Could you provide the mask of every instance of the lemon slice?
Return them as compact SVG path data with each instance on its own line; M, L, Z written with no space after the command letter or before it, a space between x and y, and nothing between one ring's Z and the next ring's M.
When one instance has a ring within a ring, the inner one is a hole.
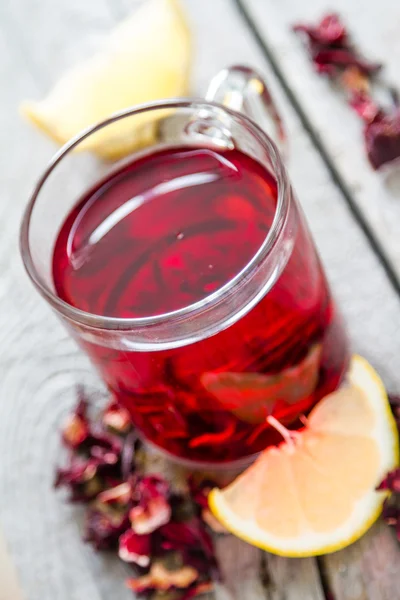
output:
M292 435L277 423L286 439L280 446L266 449L254 464L224 490L214 489L209 496L210 507L213 513L228 530L252 544L279 555L294 557L317 555L335 551L348 545L360 537L379 516L387 492L377 492L375 488L387 472L398 464L399 457L398 434L384 387L379 377L365 359L354 355L345 385L323 399L310 413L305 429Z
M320 361L322 348L320 343L311 348L306 356L297 365L283 369L278 375L268 375L256 373L206 372L201 376L201 382L208 392L214 395L217 400L242 420L255 424L265 421L266 415L272 413L280 420L284 420L290 423L303 411L312 405L312 394L316 387L319 375ZM279 401L285 397L284 409L278 412Z
M111 32L101 52L65 73L46 98L38 102L26 101L20 106L23 115L59 144L63 144L84 129L108 117L115 112L134 105L158 99L181 96L187 93L189 69L191 61L191 43L189 30L177 0L147 0L136 11ZM154 140L156 129L154 112L122 120L101 130L83 142L78 148L93 151L106 158L117 158Z

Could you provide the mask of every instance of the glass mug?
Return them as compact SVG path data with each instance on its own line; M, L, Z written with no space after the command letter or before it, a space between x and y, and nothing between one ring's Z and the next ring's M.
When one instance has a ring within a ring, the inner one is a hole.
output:
M260 126L273 122L279 141L285 140L281 123L265 84L257 72L245 67L233 67L220 73L211 83L206 100L180 99L160 101L123 111L80 134L56 154L35 189L23 219L21 234L21 252L29 277L94 364L109 389L128 410L137 428L149 444L188 465L239 465L281 438L267 418L271 416L290 428L300 427L302 418L319 399L339 386L348 365L348 341L317 253L276 146ZM106 129L127 133L132 125L144 121L153 128L143 151L105 164L88 153L74 153Z

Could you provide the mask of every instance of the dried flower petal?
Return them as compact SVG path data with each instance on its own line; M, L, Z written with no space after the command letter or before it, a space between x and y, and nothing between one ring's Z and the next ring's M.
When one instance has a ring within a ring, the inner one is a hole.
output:
M183 589L187 588L198 579L198 574L196 570L189 566L185 566L173 571L168 570L161 562L155 562L151 567L150 572L142 577L129 579L127 582L129 588L138 593L148 592L153 590L166 591L174 588Z
M400 495L392 495L391 497L386 499L383 508L382 517L386 523L390 526L395 528L396 534L399 541L400 541Z
M107 448L100 446L96 444L92 446L90 450L90 454L93 459L97 461L99 465L117 465L119 458L119 451L115 451L115 450L111 448Z
M145 476L140 473L140 463L136 461L141 442L133 428L123 426L123 420L113 420L118 410L113 401L101 418L94 423L87 418L87 401L81 389L79 404L73 415L74 420L77 416L87 424L87 435L68 440L69 458L67 466L57 471L56 486L66 486L71 492L71 501L90 502L86 512L85 527L85 540L93 544L97 550L116 549L121 559L140 568L150 567L150 572L142 578L131 580L129 585L132 589L146 593L151 591L186 590L182 597L187 600L211 589L210 574L219 575L211 538L199 514L207 508L207 496L214 482L203 482L196 487L197 498L193 499L171 492L169 483L160 476ZM173 556L178 567L171 571L157 561L166 559L170 562Z
M168 497L169 495L169 486L165 480L157 476L153 475L144 477L138 478L135 486L136 504L130 511L129 516L132 528L135 532L141 535L151 533L163 525L169 522L171 515L171 508Z
M132 491L130 483L126 482L104 491L100 493L97 499L98 502L111 505L127 505L131 498Z
M386 501L383 508L382 516L385 521L390 525L397 525L400 521L400 510L396 505Z
M66 420L62 429L62 437L66 446L73 449L78 448L87 438L89 434L89 425L87 415L87 402L82 388L78 388L78 393L79 401L74 411Z
M380 490L389 490L395 493L400 493L400 468L398 468L388 473L384 479L380 484L377 489Z
M393 414L395 418L399 431L400 433L400 397L399 395L389 394L389 400Z
M387 489L393 493L385 500L382 513L382 517L387 524L395 528L396 534L399 541L400 541L400 467L399 467L388 473L377 489L386 491ZM400 432L400 395L389 394L389 401Z
M171 517L171 509L168 503L162 498L157 498L148 502L146 508L142 506L137 506L132 508L129 514L132 528L136 533L143 534L151 533L165 524L168 523Z
M389 393L388 395L390 404L393 406L400 406L400 395Z
M346 68L341 76L341 81L344 87L351 92L355 94L360 93L368 95L370 91L370 85L368 76L355 67Z
M367 75L373 74L381 68L381 65L377 63L370 63L356 56L352 50L348 49L333 49L329 48L327 49L321 49L315 52L312 57L315 65L318 66L320 71L324 69L320 68L327 66L332 67L332 74L335 74L336 69L339 71L351 67L356 67L362 73L369 74Z
M371 123L381 116L382 112L379 106L368 93L363 92L359 91L360 92L354 92L350 98L349 104L366 123Z
M70 490L70 496L69 500L72 502L87 502L93 499L102 490L102 486L101 482L97 476L97 465L90 461L84 461L79 458L72 457L67 468L57 468L54 486L55 488L66 487Z
M115 401L108 405L103 413L102 418L103 424L107 427L119 433L125 434L131 429L132 425L129 413L125 408L121 406Z
M63 440L66 445L72 448L76 448L85 441L88 435L88 431L87 427L85 423L79 416L75 415L71 415L64 425L63 436Z
M170 522L161 528L161 533L163 540L163 548L170 550L174 550L178 551L193 547L197 544L198 540L196 533L196 531L193 531L189 524L184 522Z
M184 522L171 522L161 528L160 532L162 539L162 547L167 550L173 550L182 552L186 564L199 564L203 565L203 572L205 563L208 571L212 571L217 576L219 576L219 572L212 539L201 521L198 517L193 517L189 520ZM192 556L193 549L202 555Z
M192 475L188 480L189 488L192 500L202 509L208 508L208 496L210 492L213 488L217 487L214 481L203 479L199 480L201 481L196 481Z
M78 460L72 460L68 468L59 468L56 473L55 488L65 484L83 484L88 482L96 475L97 465L91 461L82 461Z
M118 556L125 562L134 563L142 567L148 567L150 563L151 543L151 539L150 535L139 535L130 529L129 529L119 537L119 547Z
M295 25L292 29L296 32L306 34L312 59L318 71L332 76L349 67L356 67L362 73L369 75L376 73L381 67L380 64L367 61L359 56L354 47L350 44L347 32L344 26L336 14L329 14L323 18L316 27L302 24Z
M378 169L384 165L395 161L400 158L400 110L398 107L393 113L385 115L367 124L364 131L364 135L368 158L373 168Z
M338 15L333 13L325 16L316 27L302 24L297 24L292 28L296 32L304 33L315 43L322 45L341 44L347 40L347 33L345 28Z
M118 546L118 541L121 535L129 526L129 522L126 515L117 512L112 510L105 510L104 506L99 506L98 504L94 507L89 509L86 514L85 525L85 531L84 538L86 542L90 542L98 550L116 549Z
M341 73L341 84L347 92L349 104L359 115L365 123L364 132L364 139L368 158L372 167L376 170L387 164L400 160L400 109L397 91L388 89L394 105L394 109L384 109L370 96L369 81L381 66L377 63L373 63L361 58L350 44L345 30L336 15L329 15L315 27L304 25L296 25L293 30L306 34L311 57L318 71L333 77Z

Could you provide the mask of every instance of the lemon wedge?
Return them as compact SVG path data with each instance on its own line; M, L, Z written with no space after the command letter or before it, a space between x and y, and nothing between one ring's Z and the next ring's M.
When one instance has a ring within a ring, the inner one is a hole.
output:
M395 467L399 460L398 433L383 384L377 374L365 359L354 355L347 378L347 384L323 399L311 412L304 430L293 433L281 428L286 440L278 447L267 448L253 464L224 490L214 489L209 496L209 504L213 513L226 529L252 544L279 555L294 557L312 556L336 551L357 540L379 516L387 492L376 492L376 487L387 472Z
M189 30L178 0L147 0L131 15L113 30L99 53L66 73L42 101L26 101L21 106L21 112L26 118L59 144L63 144L84 129L108 117L115 112L137 104L164 98L178 97L187 94L191 54L191 40ZM91 150L108 159L118 158L154 140L156 129L155 113L145 113L135 117L124 119L99 131L80 144L79 149Z

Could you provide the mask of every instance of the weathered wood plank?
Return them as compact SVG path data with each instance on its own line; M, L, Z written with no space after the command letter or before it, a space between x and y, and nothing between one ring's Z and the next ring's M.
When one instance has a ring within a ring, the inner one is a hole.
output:
M101 1L91 4L92 20L83 6L78 10L78 3L65 3L62 11L47 2L0 3L0 48L3 56L0 66L2 81L8 83L2 88L0 119L3 143L1 164L2 200L0 204L1 237L0 266L0 363L1 381L0 420L1 455L0 468L0 520L27 600L67 600L102 599L131 600L133 595L123 586L127 571L122 563L94 554L91 548L82 543L75 509L65 504L52 488L54 466L60 452L57 428L74 401L73 384L79 379L99 386L88 361L82 356L54 317L30 286L23 271L18 250L18 232L21 215L34 181L56 148L21 121L18 115L18 105L23 98L41 96L56 77L61 65L66 66L70 55L78 59L80 46L83 53L93 50L96 39L103 35L104 23L99 24ZM105 18L109 13L107 5L103 5Z
M326 576L335 599L356 600L393 600L400 596L399 574L400 559L398 549L398 544L393 533L382 522L375 526L357 543L345 550L325 557Z
M0 580L1 584L0 589L0 600L22 600L22 592L15 572L15 568L11 560L2 532L0 530Z
M311 70L303 51L299 50L298 41L290 34L290 25L299 20L314 20L332 7L323 1L300 5L290 0L277 4L269 1L261 3L254 0L244 0L243 2L282 69L297 98L320 134L323 141L331 152L338 169L351 184L353 195L368 218L372 228L385 244L385 249L397 266L400 266L397 254L398 234L394 246L386 224L398 233L397 210L387 189L381 186L382 182L372 171L363 159L360 135L356 130L357 124L351 113L345 114L340 100L334 99L334 94ZM398 567L400 560L399 547L388 528L382 525L376 528L356 544L341 552L328 556L324 559L328 578L335 593L335 598L349 600L395 598L394 589L400 590L400 579ZM361 40L370 41L371 23L374 23L372 51L377 50L376 41L381 34L389 28L388 14L395 10L395 4L385 1L373 20L370 11L361 11L359 3L337 2L334 8L345 16ZM390 38L381 48L380 57L391 66L394 61L396 42ZM356 294L360 293L356 282L349 288ZM387 345L389 338L382 335L381 342ZM380 318L375 311L371 319ZM377 187L383 191L380 195L376 193ZM359 317L353 314L351 323ZM369 188L366 181L374 182ZM358 307L363 306L360 297ZM330 205L326 211L333 210Z
M299 600L299 592L301 592L301 600L313 600L319 598L325 598L321 585L317 564L315 559L310 558L298 559L288 559L284 560L278 556L266 555L267 567L270 577L269 587L271 596L271 600Z
M358 117L347 107L340 94L331 87L328 81L315 73L301 40L290 30L294 22L315 22L326 13L334 10L342 16L360 50L373 60L382 61L385 66L383 79L397 86L400 79L400 39L398 33L400 26L400 15L397 1L389 0L370 2L337 0L333 3L328 0L318 0L311 2L299 2L295 0L238 0L248 11L271 52L284 77L345 185L387 254L395 271L400 275L400 238L399 234L400 210L400 189L398 173L387 181L371 169L364 151L362 137L362 126Z
M217 554L221 565L222 574L226 583L224 586L218 586L216 593L216 600L236 600L243 599L271 600L269 582L264 580L263 554L257 549L246 544L235 537L226 535L227 536L220 536L216 541Z
M20 216L31 186L51 152L53 146L20 121L15 108L23 98L42 95L64 68L92 50L111 23L125 12L123 3L79 2L60 2L56 11L49 0L9 2L0 6L1 75L9 84L2 89L1 131L7 148L2 161L5 182L0 210L0 374L3 399L0 403L0 517L28 600L128 599L132 597L122 584L127 572L121 563L95 554L81 542L75 509L62 503L51 487L54 464L59 452L57 426L74 400L73 383L77 380L99 385L87 361L77 350L60 325L31 287L22 269L18 255L16 240ZM290 172L300 196L337 295L349 322L355 348L369 357L381 370L390 386L400 385L400 374L396 369L400 346L399 326L400 307L385 274L358 226L353 220L315 150L260 54L251 35L228 0L205 3L201 0L187 0L186 5L195 31L197 53L193 87L199 93L204 92L209 78L216 70L234 62L244 62L260 67L272 81L273 90L281 105L291 139ZM232 538L222 538L218 542L223 568L231 572L229 590L217 590L221 600L230 596L252 600L295 598L296 586L307 582L308 589L301 592L307 600L323 600L314 560L299 562L268 558L268 570L275 585L265 587L259 568L262 554Z

